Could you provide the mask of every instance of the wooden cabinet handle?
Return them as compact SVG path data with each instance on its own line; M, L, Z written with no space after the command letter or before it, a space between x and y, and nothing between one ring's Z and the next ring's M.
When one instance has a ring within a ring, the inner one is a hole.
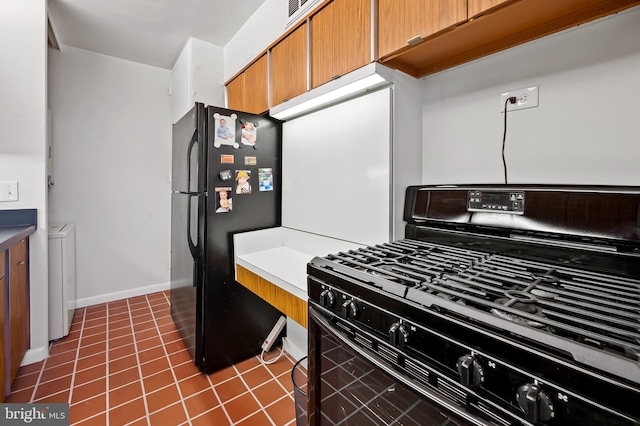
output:
M25 264L25 260L23 260L19 262L18 261L17 266L21 266L21 265Z

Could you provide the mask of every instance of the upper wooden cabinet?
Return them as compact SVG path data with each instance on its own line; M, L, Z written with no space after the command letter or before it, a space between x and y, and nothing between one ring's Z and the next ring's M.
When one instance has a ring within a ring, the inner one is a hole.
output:
M229 109L239 110L243 110L244 106L245 73L242 73L235 78L227 84L227 105Z
M398 8L397 3L404 1L413 4L420 0L380 0L378 37L380 41L379 60L387 66L400 70L415 77L423 77L557 32L596 19L603 17L640 4L639 0L469 0L469 18L426 37L422 36L423 40L414 45L404 47L394 51L391 43L383 44L385 25L384 15L393 15L394 10L390 4ZM422 0L427 4L434 1ZM406 13L405 9L398 9L402 12ZM434 3L448 3L444 1ZM451 0L452 4L458 0Z
M334 0L311 17L311 86L314 88L371 62L371 0Z
M251 65L245 72L245 111L256 114L260 114L269 110L268 93L268 59L266 54Z
M429 36L454 25L467 19L467 0L378 0L378 58L383 57L408 45L417 44ZM491 2L491 0L476 0L477 4Z
M266 54L265 54L250 65L243 73L239 75L227 84L227 88L228 108L256 114L260 114L265 112L269 109L268 96L268 59Z
M305 23L288 35L271 49L270 87L271 89L271 106L274 106L301 94L307 91L307 51L307 24Z
M468 0L468 17L471 18L483 12L509 0Z

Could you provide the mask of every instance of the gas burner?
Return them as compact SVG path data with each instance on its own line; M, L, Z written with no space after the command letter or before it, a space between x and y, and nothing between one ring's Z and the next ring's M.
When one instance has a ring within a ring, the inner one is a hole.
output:
M495 303L501 305L529 314L538 316L544 318L545 316L541 308L535 303L537 300L534 296L528 293L512 291L506 291L505 294L509 297L497 299L496 298ZM493 315L512 322L521 324L540 329L545 328L546 325L537 321L509 312L504 311L493 307L490 311Z

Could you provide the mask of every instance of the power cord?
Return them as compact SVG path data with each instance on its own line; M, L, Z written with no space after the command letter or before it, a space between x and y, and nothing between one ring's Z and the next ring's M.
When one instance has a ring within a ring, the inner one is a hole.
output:
M263 349L260 355L260 359L263 364L272 364L278 361L282 356L284 352L284 344L282 344L280 352L278 356L267 361L264 358L265 351Z
M517 102L517 98L514 96L505 99L504 112L504 129L502 145L502 156L504 175L504 183L506 184L508 183L507 170L505 155L506 133L507 133L507 106L509 103L514 104Z

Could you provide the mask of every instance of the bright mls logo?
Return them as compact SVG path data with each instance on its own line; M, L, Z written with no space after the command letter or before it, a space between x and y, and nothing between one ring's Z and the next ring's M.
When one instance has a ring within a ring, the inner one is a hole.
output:
M69 404L0 404L0 425L21 425L30 424L46 426L67 426L70 424L69 419Z

